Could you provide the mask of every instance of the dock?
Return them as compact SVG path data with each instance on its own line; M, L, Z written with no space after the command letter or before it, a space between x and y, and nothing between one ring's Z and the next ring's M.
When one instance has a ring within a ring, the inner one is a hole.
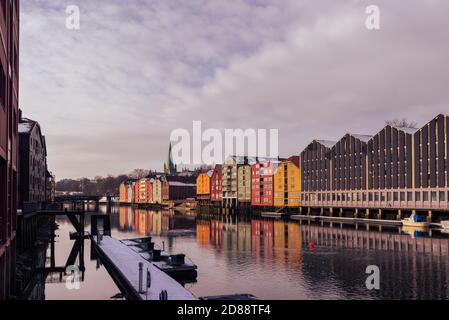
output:
M296 215L291 215L289 219L300 221L328 222L346 224L354 225L355 224L366 225L379 226L398 227L402 227L402 221L396 220L382 220L376 219L354 218L336 217L320 216Z
M186 258L184 254L170 255L157 245L151 242L151 236L146 238L141 238L126 240L121 240L121 242L162 271L181 283L195 282L197 277L197 266L190 261L185 261ZM157 251L157 258L153 255ZM151 248L147 247L150 245Z
M98 243L98 237L92 237L97 252L111 275L124 294L127 299L140 300L198 300L194 295L174 279L145 258L138 252L132 249L120 240L115 239L110 236L102 236L102 238ZM139 265L143 266L141 273ZM147 278L147 274L150 274L150 279ZM147 283L149 287L147 290Z

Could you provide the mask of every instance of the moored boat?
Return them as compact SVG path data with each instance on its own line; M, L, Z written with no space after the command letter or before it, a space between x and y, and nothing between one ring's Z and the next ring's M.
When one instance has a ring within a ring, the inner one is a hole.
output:
M408 227L423 228L427 228L431 225L430 224L426 219L426 217L417 215L416 214L412 214L409 218L406 218L402 220L402 222L403 226Z

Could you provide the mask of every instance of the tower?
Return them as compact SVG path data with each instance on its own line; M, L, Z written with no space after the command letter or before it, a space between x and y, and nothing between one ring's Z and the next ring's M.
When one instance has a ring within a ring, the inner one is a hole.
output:
M172 154L172 146L170 142L168 156L165 164L164 165L164 173L167 175L176 175L177 173L177 166L174 164Z

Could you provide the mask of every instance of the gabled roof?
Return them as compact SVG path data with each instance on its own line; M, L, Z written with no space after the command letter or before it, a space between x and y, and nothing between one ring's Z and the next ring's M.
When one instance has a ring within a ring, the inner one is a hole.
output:
M371 135L355 134L347 133L351 136L357 139L367 143L367 142L373 138L373 136Z
M325 140L314 140L318 143L324 146L329 149L333 147L336 143L335 141Z
M36 124L36 122L32 121L28 121L30 122L23 122L19 123L18 128L19 135L20 134L29 134L32 130Z

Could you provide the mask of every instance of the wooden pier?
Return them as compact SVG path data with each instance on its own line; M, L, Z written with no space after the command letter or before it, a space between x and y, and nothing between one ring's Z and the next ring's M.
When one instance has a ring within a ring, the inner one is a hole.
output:
M109 272L124 294L127 299L140 300L198 300L195 296L175 280L157 267L151 262L147 260L138 253L122 242L109 236L101 236L103 237L92 237L92 240L98 253Z

